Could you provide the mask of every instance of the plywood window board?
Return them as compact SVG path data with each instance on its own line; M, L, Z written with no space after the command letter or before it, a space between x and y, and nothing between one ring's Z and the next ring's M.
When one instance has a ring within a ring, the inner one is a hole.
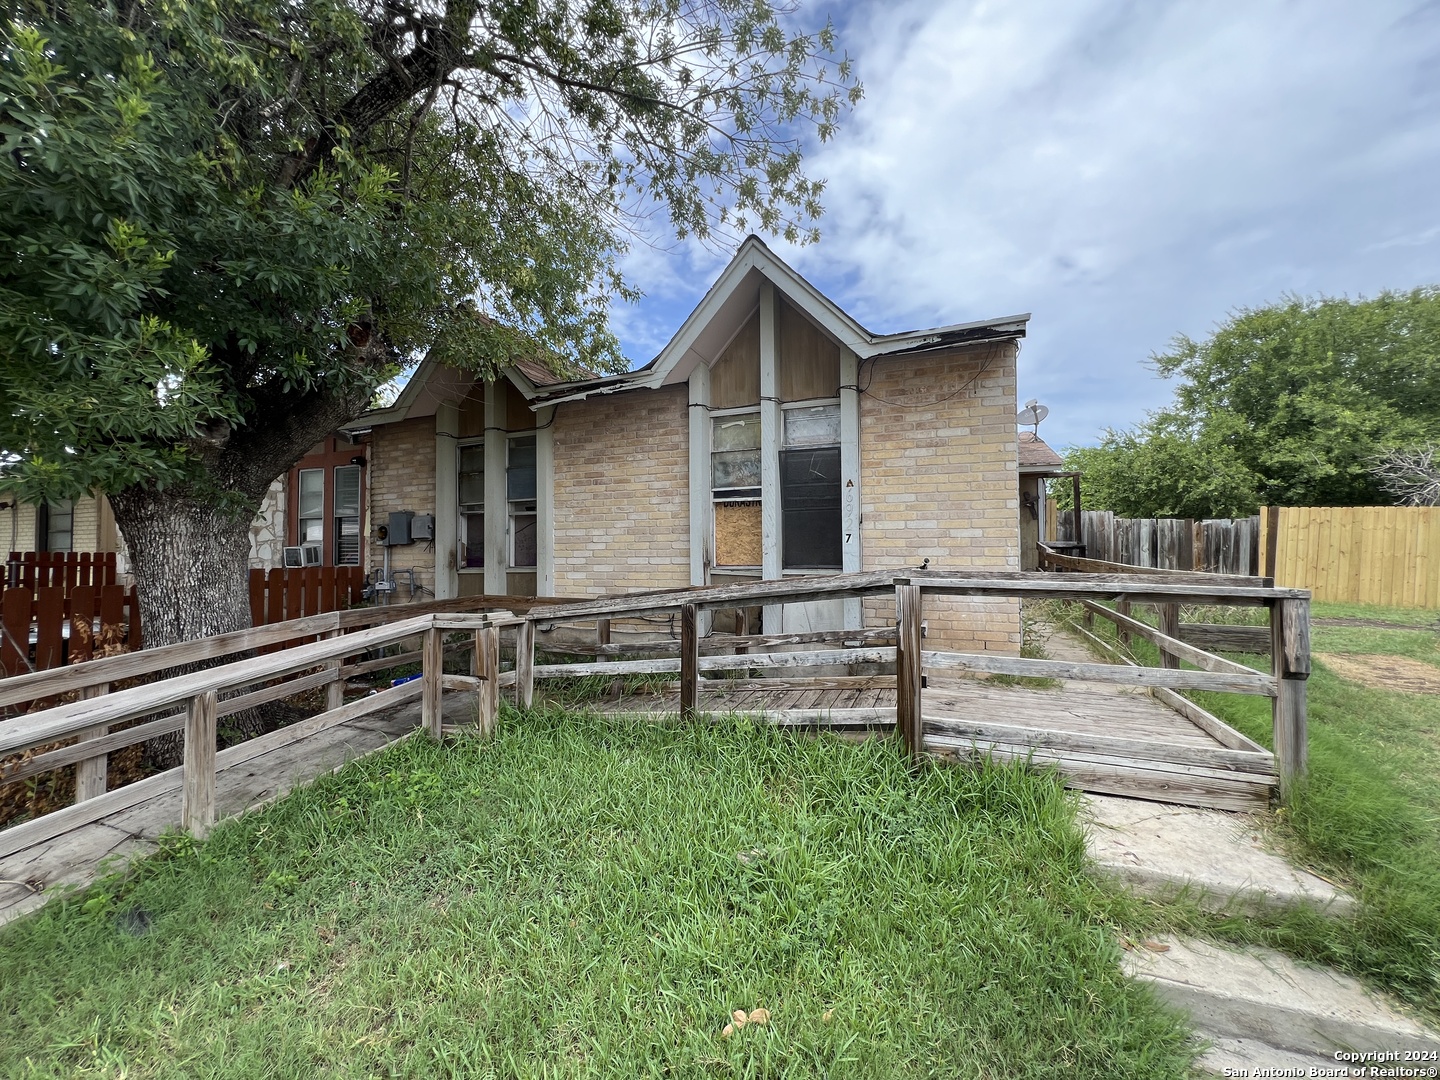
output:
M717 566L760 566L763 560L761 505L760 500L749 500L741 502L715 502L715 557Z

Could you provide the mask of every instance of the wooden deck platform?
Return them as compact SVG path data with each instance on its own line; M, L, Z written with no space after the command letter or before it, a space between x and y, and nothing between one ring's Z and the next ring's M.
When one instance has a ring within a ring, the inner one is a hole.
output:
M1277 782L1272 754L1229 729L1210 732L1138 688L1072 682L1060 689L1035 689L987 680L930 677L923 698L926 751L955 759L983 752L1007 760L1018 758L1057 766L1069 785L1082 790L1233 810L1257 809L1267 805ZM801 687L802 680L752 680L732 688L702 680L699 709L711 713L756 713L788 726L844 731L893 729L896 700L894 678L878 677L825 688ZM592 705L601 711L635 713L678 713L679 691L660 694L636 694L606 699Z

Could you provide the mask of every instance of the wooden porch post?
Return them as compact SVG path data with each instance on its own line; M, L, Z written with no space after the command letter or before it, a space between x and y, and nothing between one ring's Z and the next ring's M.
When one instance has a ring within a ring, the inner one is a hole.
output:
M433 626L424 632L422 650L422 701L421 717L422 725L432 738L439 740L442 736L443 654L443 632Z
M1270 609L1272 662L1279 692L1273 702L1273 743L1280 784L1280 800L1288 801L1296 784L1306 773L1308 751L1307 742L1306 683L1311 671L1309 609L1309 599L1283 599L1272 602Z
M897 702L896 725L909 757L916 760L923 750L921 629L922 619L921 586L909 584L908 579L896 579L897 628Z
M180 826L197 839L203 839L215 822L217 694L212 688L190 699L186 719L183 758L183 782Z
M1180 619L1178 604L1159 604L1157 608L1159 629L1162 634L1178 639ZM1181 665L1178 657L1166 651L1161 646L1160 653L1161 666L1167 668L1178 669Z
M693 604L683 604L680 609L681 619L680 659L681 663L680 684L680 714L682 720L692 720L698 706L698 669L699 647L697 616L697 607Z
M475 665L477 678L481 679L477 692L477 723L480 735L487 736L493 734L497 718L500 698L498 681L500 673L499 644L499 629L494 627L486 627L475 631ZM519 681L517 667L517 687Z
M1117 599L1115 605L1115 609L1118 614L1128 617L1131 613L1131 606L1130 601L1123 599ZM1122 625L1118 629L1118 638L1123 645L1128 646L1131 642L1131 634L1130 630Z
M532 708L534 693L535 623L527 619L517 627L516 640L516 704L522 709Z
M334 680L326 685L326 711L332 711L343 706L344 702L344 680L341 674L341 669L344 663L344 657L337 657L332 663L335 673ZM343 631L337 628L325 636L333 639L342 635Z
M77 803L102 795L106 792L108 780L108 754L102 754L77 762L75 797ZM108 684L82 688L78 696L83 700L94 698L108 693ZM79 737L80 742L101 737L108 733L109 725L101 725L82 732Z

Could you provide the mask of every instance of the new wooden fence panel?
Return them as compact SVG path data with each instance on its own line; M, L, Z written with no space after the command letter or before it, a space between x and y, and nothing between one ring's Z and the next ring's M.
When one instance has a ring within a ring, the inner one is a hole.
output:
M1276 521L1274 578L1279 586L1309 589L1317 600L1416 608L1440 608L1440 507L1282 507L1268 515Z

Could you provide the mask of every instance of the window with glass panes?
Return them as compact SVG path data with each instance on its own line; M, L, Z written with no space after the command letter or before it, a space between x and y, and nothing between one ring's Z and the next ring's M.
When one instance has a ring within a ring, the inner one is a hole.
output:
M324 535L324 469L304 469L299 471L297 487L297 506L296 517L298 524L297 542L301 545L323 545Z
M514 568L535 568L538 564L536 437L532 435L509 438L507 446L506 487L509 516L509 565Z
M36 533L37 549L48 552L66 552L73 549L73 525L74 501L69 499L41 504L38 511Z
M459 447L459 468L458 517L460 549L460 566L470 568L483 568L485 543L484 514L485 495L484 472L484 443L474 443Z

